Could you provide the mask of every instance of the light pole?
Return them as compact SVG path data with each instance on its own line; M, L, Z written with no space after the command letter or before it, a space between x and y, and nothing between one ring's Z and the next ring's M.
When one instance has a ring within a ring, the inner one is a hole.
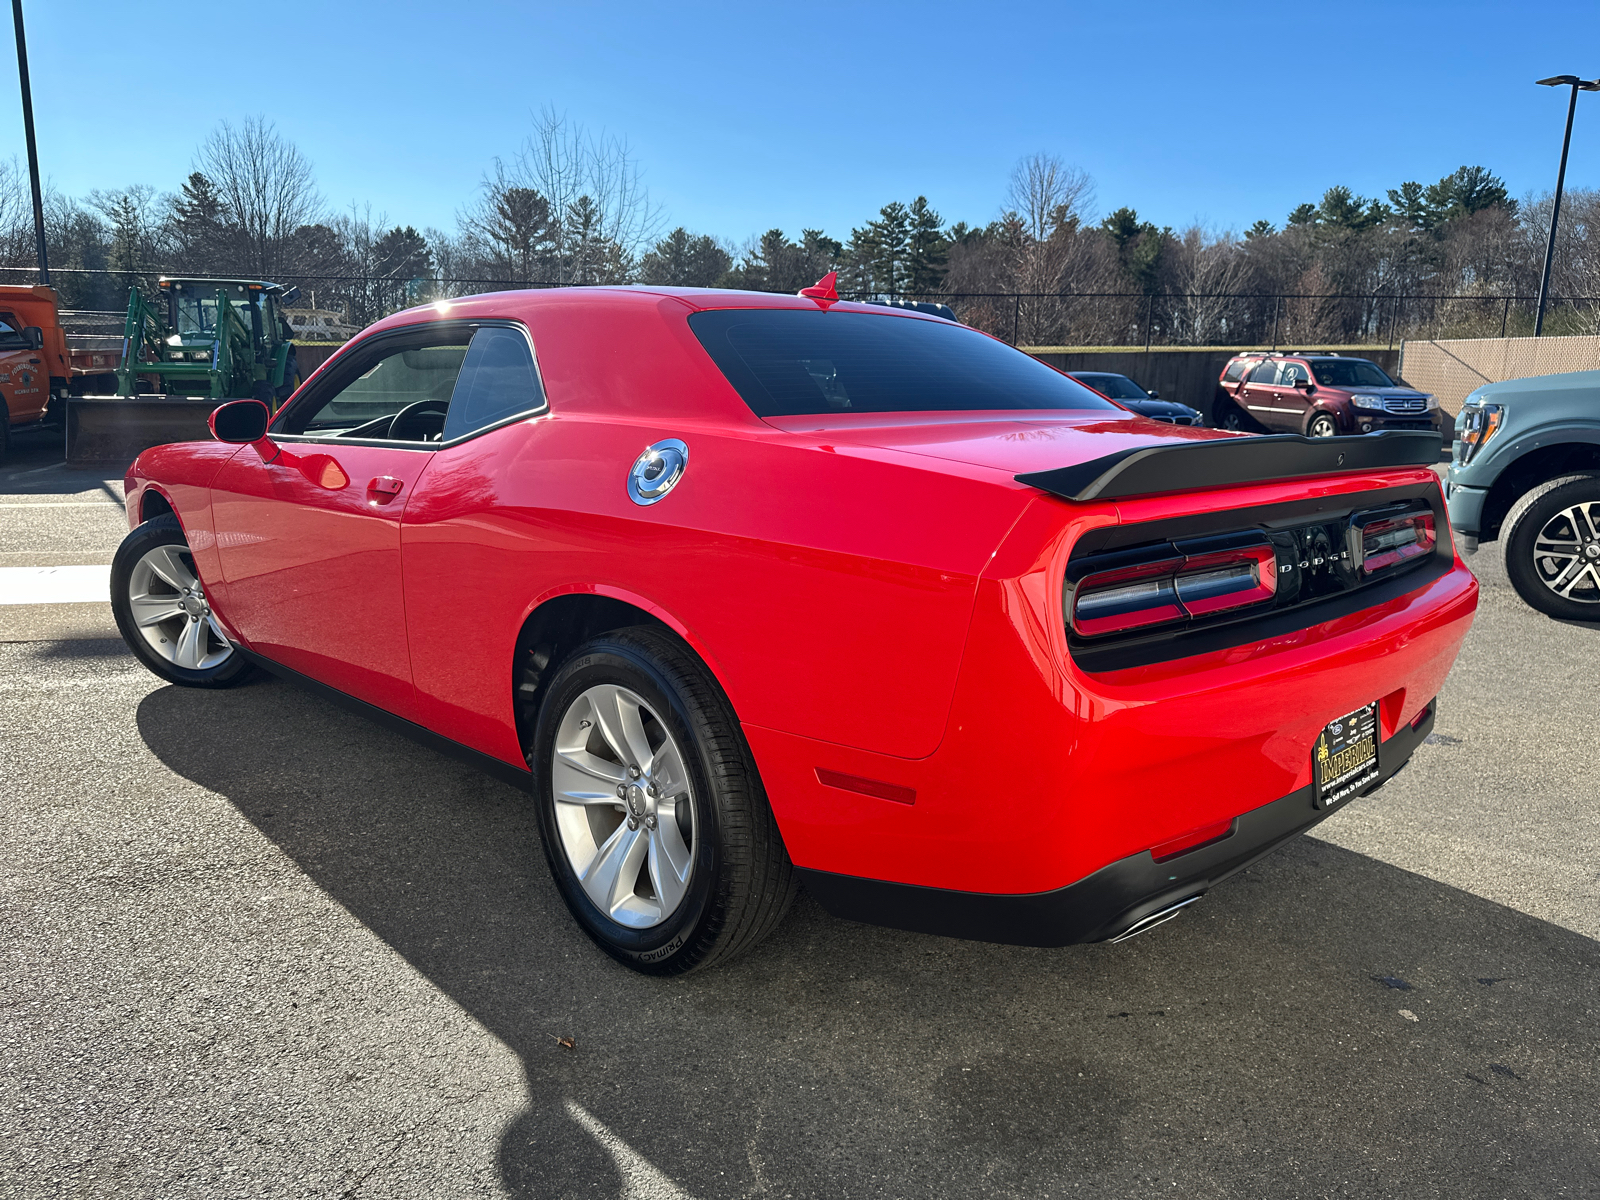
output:
M1541 86L1570 86L1571 92L1550 223L1537 309L1534 337L1542 336L1542 325L1547 299L1555 245L1558 218L1577 95L1579 91L1600 91L1600 80L1586 81L1572 75L1563 75L1535 81Z
M29 165L37 245L37 253L42 285L50 286L48 266L39 169L35 137L29 75L21 0L13 0L13 10L25 139Z

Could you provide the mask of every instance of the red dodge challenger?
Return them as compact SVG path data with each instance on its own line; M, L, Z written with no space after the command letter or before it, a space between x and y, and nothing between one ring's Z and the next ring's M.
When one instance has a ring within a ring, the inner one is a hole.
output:
M1454 553L1436 475L1437 436L1400 432L1346 438L1252 437L1146 421L990 336L933 316L837 301L822 286L793 297L706 290L596 288L490 294L403 312L376 324L333 356L273 417L254 399L224 403L211 418L216 440L146 450L126 476L130 526L112 569L112 604L127 644L160 677L185 686L226 687L257 667L311 686L516 781L534 795L547 859L572 914L602 948L637 970L671 974L716 962L755 943L778 923L801 881L832 914L911 930L1040 946L1124 938L1171 917L1223 878L1399 771L1433 725L1435 699L1475 614L1478 584Z

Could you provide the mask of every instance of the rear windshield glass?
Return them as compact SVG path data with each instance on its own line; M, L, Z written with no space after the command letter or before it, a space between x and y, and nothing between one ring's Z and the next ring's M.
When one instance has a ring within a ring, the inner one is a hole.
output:
M1364 360L1351 359L1347 360L1311 360L1312 370L1319 385L1337 387L1391 387L1395 385L1392 379L1374 363Z
M1088 373L1072 373L1074 377L1103 394L1115 400L1142 400L1150 398L1147 393L1130 379L1118 374Z
M711 357L751 409L761 417L849 412L892 412L1037 409L1115 411L1115 407L1075 381L1019 351L963 326L894 316L818 310L757 309L704 311L689 317L691 327Z

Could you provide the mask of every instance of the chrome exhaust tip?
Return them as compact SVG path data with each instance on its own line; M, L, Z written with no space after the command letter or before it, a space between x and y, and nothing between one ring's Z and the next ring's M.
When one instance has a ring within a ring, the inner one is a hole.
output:
M1201 899L1202 894L1196 894L1141 918L1122 932L1108 939L1109 943L1116 944L1126 941L1174 918L1189 906Z

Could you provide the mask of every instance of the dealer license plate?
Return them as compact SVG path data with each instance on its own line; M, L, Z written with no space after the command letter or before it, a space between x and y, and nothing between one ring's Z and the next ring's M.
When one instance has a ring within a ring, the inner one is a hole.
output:
M1317 808L1326 809L1337 805L1377 779L1379 773L1378 756L1377 705L1375 701L1328 724L1319 737L1314 749L1314 803Z

